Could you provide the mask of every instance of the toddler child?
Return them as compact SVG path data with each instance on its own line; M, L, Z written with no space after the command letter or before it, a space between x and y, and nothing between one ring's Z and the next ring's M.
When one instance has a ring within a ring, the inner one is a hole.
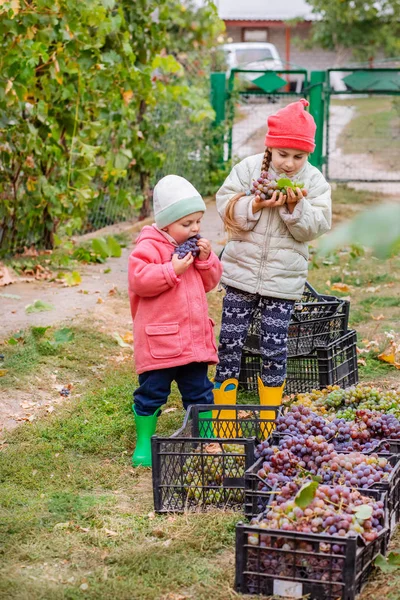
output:
M151 466L151 437L155 432L157 419L162 405L167 402L172 381L176 380L185 410L191 403L213 404L213 386L207 377L208 365L218 363L216 343L213 329L214 323L209 317L206 294L218 284L222 271L221 263L212 250L209 240L201 237L197 240L198 256L188 253L182 259L173 251L191 237L198 236L201 222L206 206L201 196L190 182L176 175L169 175L160 180L155 187L153 196L155 223L142 229L129 260L129 293L134 332L134 350L136 370L139 375L139 386L134 393L134 412L137 434L137 443L133 458L133 465ZM203 413L204 418L211 418L211 413Z

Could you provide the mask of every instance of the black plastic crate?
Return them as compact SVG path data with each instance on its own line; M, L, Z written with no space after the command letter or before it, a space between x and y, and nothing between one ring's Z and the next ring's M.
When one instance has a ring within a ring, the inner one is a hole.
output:
M287 364L287 375L284 393L288 394L309 392L315 389L322 389L330 385L338 385L344 388L358 384L357 348L356 344L357 340L356 331L350 331L324 348L316 348L311 354L289 358ZM241 389L251 392L256 392L258 388L257 379L261 372L262 360L259 352L244 350L242 354L241 369L239 376L239 385Z
M387 491L388 515L390 530L392 533L400 520L400 455L392 455L388 457L388 459L394 467L387 481L381 482L374 485L373 488Z
M293 598L301 598L305 596L310 600L353 600L367 582L368 578L374 567L374 560L380 553L385 554L389 537L387 528L382 529L375 541L366 544L361 537L345 537L274 530L267 530L254 525L239 524L236 528L236 572L235 589L244 594L261 594L267 596L285 596ZM342 553L333 553L332 545L341 546Z
M153 489L155 510L160 513L174 511L181 512L185 510L209 506L242 508L244 500L244 473L253 464L256 439L261 440L266 438L272 431L275 419L260 419L260 405L198 405L189 407L182 428L169 437L152 436ZM213 410L212 418L199 420L199 412ZM224 419L225 410L235 411L235 419ZM219 436L207 439L200 437L200 433ZM277 415L282 407L267 407Z
M349 309L350 305L348 301L332 296L318 294L310 284L306 283L301 301L295 303L288 331L288 356L293 357L309 354L317 348L328 346L331 342L341 337L347 332L349 316ZM261 311L257 308L254 314L244 346L245 351L260 352Z

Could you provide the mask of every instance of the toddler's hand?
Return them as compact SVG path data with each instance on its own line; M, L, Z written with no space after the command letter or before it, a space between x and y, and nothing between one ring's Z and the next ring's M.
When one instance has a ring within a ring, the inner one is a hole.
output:
M307 191L304 189L297 188L294 190L290 188L288 188L288 193L286 202L290 213L293 213L294 209L296 205L303 197L307 195Z
M266 207L275 207L282 206L287 201L287 196L281 192L275 191L270 199L262 200L257 196L254 197L252 208L254 214L260 210Z
M209 241L205 238L200 238L197 242L197 246L198 246L200 250L199 257L198 255L199 260L203 261L207 260L211 252L211 245Z
M184 273L190 266L193 263L194 259L193 255L189 252L184 258L180 259L179 259L177 254L173 254L172 259L171 258L172 265L176 275L178 276Z

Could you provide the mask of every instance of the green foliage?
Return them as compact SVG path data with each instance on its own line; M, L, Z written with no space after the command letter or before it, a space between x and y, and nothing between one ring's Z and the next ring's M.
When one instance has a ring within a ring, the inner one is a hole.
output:
M370 247L378 258L386 258L398 254L400 250L400 207L392 203L387 203L375 207L369 210L364 211L349 221L337 227L332 234L330 234L323 239L319 247L319 252L323 255L329 254L336 248L351 244L355 244Z
M382 48L388 56L398 56L400 52L400 6L398 0L382 0L378 2L371 0L355 0L348 2L341 0L308 0L308 4L312 6L313 12L321 18L313 22L313 34L312 41L324 48L332 50L350 49L358 59L365 60L373 58Z
M197 124L197 131L211 124L214 115L209 103L206 73L207 61L204 57L222 28L214 6L209 3L199 9L189 4L185 7L177 0L89 0L83 3L77 0L41 0L33 4L28 2L20 11L19 3L0 5L0 131L2 140L0 147L0 252L4 253L23 245L37 244L53 248L55 236L69 235L83 226L93 205L106 206L115 199L123 215L124 208L143 206L142 214L148 213L150 206L151 176L162 167L167 157L163 150L163 142L169 130L180 123L164 117L173 107L181 107L189 123ZM198 47L199 63L196 67L196 82L188 80L183 53Z

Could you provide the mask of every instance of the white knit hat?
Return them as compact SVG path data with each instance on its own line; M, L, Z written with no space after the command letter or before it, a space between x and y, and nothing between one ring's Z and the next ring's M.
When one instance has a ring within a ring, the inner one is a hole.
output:
M196 212L203 212L207 209L201 196L194 186L184 178L176 175L168 175L160 180L154 188L153 197L153 204L156 224L160 229L186 216Z

